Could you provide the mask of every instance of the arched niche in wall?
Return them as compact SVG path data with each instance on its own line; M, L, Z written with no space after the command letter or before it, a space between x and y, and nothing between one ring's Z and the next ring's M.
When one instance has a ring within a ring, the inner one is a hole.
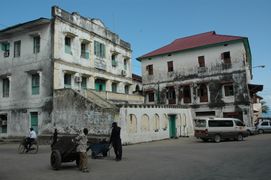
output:
M128 116L126 124L127 124L127 133L136 133L137 131L137 120L136 115L132 114L128 114L130 115Z
M149 130L149 116L146 114L145 113L142 117L141 122L141 132L148 132Z
M158 132L160 128L160 119L158 114L154 114L153 121L153 130L156 132Z
M162 118L162 128L163 130L167 130L168 124L168 115L166 114L164 114Z
M182 126L182 116L183 115L179 114L177 116L176 126L178 127Z

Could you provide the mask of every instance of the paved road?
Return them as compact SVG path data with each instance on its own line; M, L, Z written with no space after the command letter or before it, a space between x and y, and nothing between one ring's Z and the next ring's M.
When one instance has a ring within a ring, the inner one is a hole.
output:
M266 180L271 179L271 134L264 135L252 136L245 139L245 141L239 142L234 141L218 143L204 143L193 138L183 138L126 146L124 148L124 156L123 161L117 162L113 160L113 152L111 149L111 157L93 160L89 158L90 173L81 173L77 168L74 163L63 164L63 168L58 171L52 170L50 166L50 150L49 146L41 146L38 154L17 154L17 144L0 145L0 180L100 180L154 180L233 180Z

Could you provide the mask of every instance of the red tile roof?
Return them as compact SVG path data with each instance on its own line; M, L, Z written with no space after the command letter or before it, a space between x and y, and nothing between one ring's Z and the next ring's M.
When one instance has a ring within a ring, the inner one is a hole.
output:
M222 35L216 34L215 31L210 31L212 32L208 32L195 35L177 39L175 40L171 43L165 46L148 53L136 59L140 60L144 58L160 55L174 52L186 50L190 49L219 43L231 41L244 39L245 37L236 36Z

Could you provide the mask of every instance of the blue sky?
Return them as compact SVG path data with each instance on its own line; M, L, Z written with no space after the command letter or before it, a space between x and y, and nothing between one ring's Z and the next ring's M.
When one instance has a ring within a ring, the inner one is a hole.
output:
M243 36L248 37L252 54L253 66L261 65L265 65L265 68L253 68L253 78L252 83L264 85L264 91L259 93L269 105L271 107L271 70L271 48L270 44L271 36L271 1L269 0L172 0L87 0L10 0L6 1L2 0L0 8L0 29L16 24L32 20L41 17L51 18L51 6L56 5L70 12L79 12L80 15L92 18L100 18L110 30L118 34L123 39L131 43L133 52L133 72L137 74L141 73L140 63L134 59L148 52L163 46L178 38L214 30L219 34Z

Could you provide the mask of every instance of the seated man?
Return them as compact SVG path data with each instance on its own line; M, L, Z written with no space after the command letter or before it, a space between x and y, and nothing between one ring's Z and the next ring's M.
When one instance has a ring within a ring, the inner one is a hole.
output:
M32 127L31 126L30 131L28 137L26 137L25 149L26 148L27 149L26 151L27 153L30 149L32 144L36 139L37 137L36 133Z

